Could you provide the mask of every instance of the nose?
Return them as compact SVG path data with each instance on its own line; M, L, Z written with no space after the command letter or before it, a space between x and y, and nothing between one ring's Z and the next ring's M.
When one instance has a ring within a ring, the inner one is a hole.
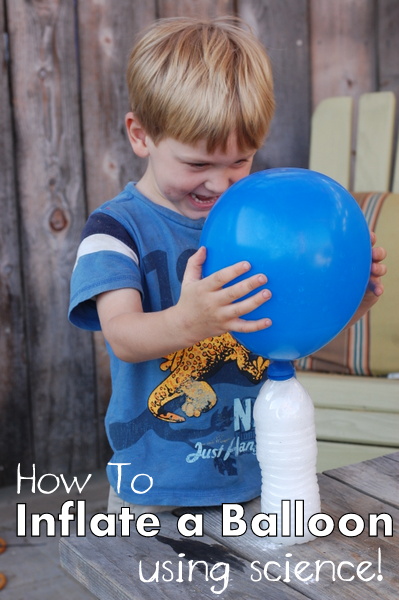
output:
M228 169L224 170L219 170L214 172L210 174L205 184L206 189L213 194L218 195L222 194L226 190L234 183L231 174Z

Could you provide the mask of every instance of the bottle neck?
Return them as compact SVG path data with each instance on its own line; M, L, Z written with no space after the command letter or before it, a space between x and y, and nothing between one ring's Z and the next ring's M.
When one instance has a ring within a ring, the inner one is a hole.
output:
M295 369L294 365L292 361L285 361L275 360L270 363L268 367L267 372L268 379L278 381L284 381L295 377Z

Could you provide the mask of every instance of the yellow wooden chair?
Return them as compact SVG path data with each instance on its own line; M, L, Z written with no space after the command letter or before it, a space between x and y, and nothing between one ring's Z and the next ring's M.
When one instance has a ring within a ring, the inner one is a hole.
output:
M391 184L396 98L392 92L375 92L362 95L359 100L355 151L352 157L353 113L353 99L349 97L339 97L324 99L317 107L312 118L309 168L328 175L353 192L384 192L388 191L399 192L399 152L397 152L392 188Z

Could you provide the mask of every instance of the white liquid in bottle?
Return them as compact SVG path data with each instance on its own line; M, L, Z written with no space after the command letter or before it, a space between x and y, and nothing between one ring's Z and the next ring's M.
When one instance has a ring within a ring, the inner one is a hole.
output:
M277 514L278 526L278 536L269 538L272 542L289 545L304 543L315 538L309 532L307 526L308 519L313 515L320 512L320 497L316 471L317 449L314 418L314 408L312 400L304 388L295 377L295 370L291 362L284 361L271 362L268 371L268 379L262 387L255 403L254 410L257 456L261 469L262 477L261 500L261 513ZM295 524L295 500L303 500L304 520L304 535L297 535ZM291 519L289 536L287 534L287 523L284 524L284 535L282 535L281 522L282 500L291 500Z

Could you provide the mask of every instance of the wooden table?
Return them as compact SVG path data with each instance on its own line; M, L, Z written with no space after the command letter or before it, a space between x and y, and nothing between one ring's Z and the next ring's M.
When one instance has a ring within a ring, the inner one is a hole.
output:
M260 512L259 499L244 505L248 531L240 537L221 537L222 508L185 510L184 513L204 513L204 537L183 537L177 530L178 516L170 514L159 515L161 529L155 537L140 537L134 526L130 537L96 537L91 534L80 538L72 536L61 538L60 547L61 563L64 568L101 600L172 600L197 598L261 600L378 600L397 600L399 596L399 452L382 457L326 472L319 476L322 512L333 517L336 524L344 514L353 513L365 519L366 527L364 533L356 537L345 536L336 528L332 534L306 544L290 546L277 546L253 534L250 527L251 516ZM386 531L380 522L378 537L369 537L368 514L385 514L393 517L393 536L385 536ZM199 561L190 576L190 561Z

